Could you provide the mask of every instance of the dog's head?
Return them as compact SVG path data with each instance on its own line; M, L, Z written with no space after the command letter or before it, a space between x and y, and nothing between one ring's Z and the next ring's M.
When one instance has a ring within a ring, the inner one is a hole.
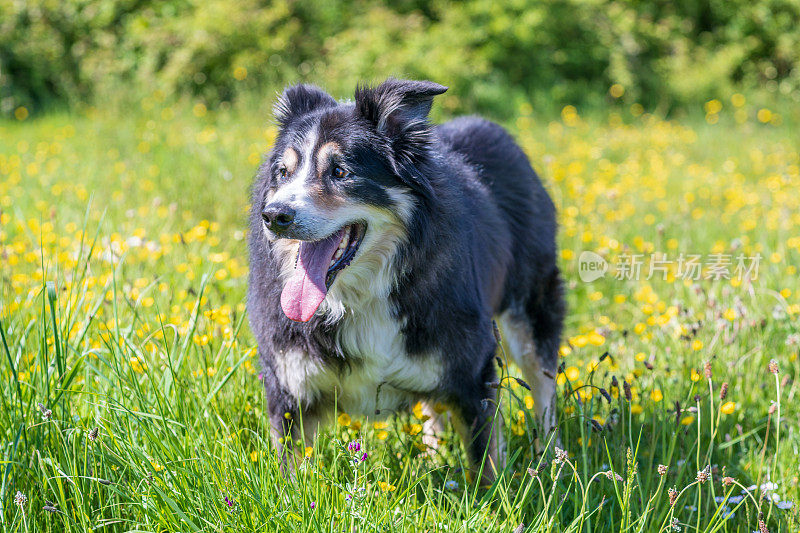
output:
M263 198L259 198L264 231L283 266L281 305L286 316L295 321L307 321L314 315L330 291L328 306L336 314L343 312L343 300L352 301L367 294L386 291L391 285L390 263L398 243L405 237L407 224L417 198L432 195L431 184L415 169L429 157L431 134L428 116L434 96L445 92L447 88L432 82L390 79L376 87L360 87L356 89L354 102L338 103L318 87L299 85L287 88L275 105L275 116L280 126L280 132L271 156L259 171L265 183Z

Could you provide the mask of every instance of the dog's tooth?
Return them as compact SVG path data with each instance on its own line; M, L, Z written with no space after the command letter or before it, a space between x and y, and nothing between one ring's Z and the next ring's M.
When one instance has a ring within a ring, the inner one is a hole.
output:
M338 259L342 256L343 252L340 248L339 251L338 249L334 255L334 259Z

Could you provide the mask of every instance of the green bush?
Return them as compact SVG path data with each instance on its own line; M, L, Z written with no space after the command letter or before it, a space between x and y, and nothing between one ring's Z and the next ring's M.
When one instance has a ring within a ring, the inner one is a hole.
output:
M167 95L200 97L210 105L234 99L238 95L303 80L321 83L337 94L349 94L355 81L397 75L430 78L454 87L449 103L454 110L474 110L507 116L519 102L550 103L603 102L612 83L625 87L624 99L664 109L705 100L732 91L759 88L800 98L800 0L729 1L715 0L660 2L653 0L511 0L501 3L486 0L468 0L463 2L402 0L389 5L361 0L271 2L208 0L139 1L135 0L0 0L0 96L5 114L22 104L36 108L53 101L76 103L134 89L159 90Z

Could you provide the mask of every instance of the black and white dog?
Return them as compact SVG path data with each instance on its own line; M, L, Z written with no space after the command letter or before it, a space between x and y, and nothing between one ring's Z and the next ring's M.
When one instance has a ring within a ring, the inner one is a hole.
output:
M352 414L385 415L420 401L447 404L473 462L480 462L488 446L491 460L498 465L497 446L492 429L496 342L491 321L497 316L512 356L534 391L536 413L548 432L554 423L554 378L564 311L562 285L556 263L555 208L522 150L499 125L475 117L462 118L434 127L427 121L433 98L448 89L433 82L390 79L376 87L357 87L353 101L340 103L318 88L302 84L285 89L274 110L281 131L267 161L260 167L253 190L249 240L250 253L249 318L257 340L275 440L310 436L338 410Z

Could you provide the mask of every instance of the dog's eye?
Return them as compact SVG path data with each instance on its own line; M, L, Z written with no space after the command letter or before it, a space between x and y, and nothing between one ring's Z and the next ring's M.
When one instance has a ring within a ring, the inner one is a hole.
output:
M349 174L346 170L339 166L334 166L332 169L332 176L336 179L342 179L346 178Z
M278 173L280 178L284 178L286 177L288 172L285 166L283 166L279 168Z

